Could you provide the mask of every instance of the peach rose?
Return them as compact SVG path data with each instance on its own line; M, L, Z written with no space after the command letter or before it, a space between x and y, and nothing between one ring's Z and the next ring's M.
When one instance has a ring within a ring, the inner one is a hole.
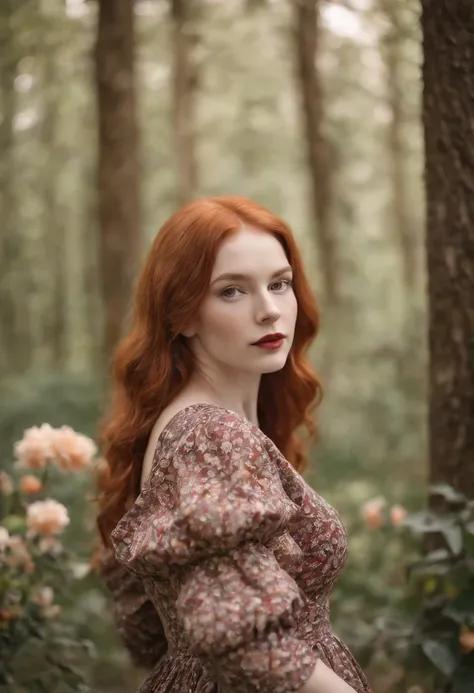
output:
M43 607L47 607L52 605L54 600L54 592L52 588L48 586L40 588L31 596L31 601L38 605Z
M399 504L395 504L390 511L390 516L391 522L393 526L398 526L404 523L407 516L407 510L403 506Z
M380 498L374 498L364 503L362 507L362 514L365 521L370 527L376 529L380 527L383 523L383 515L382 511L385 504L384 499Z
M26 573L31 574L34 570L35 567L28 549L21 536L14 535L9 538L8 545L9 553L5 560L6 564L14 568L22 567Z
M11 477L7 473L2 471L0 474L0 493L6 495L10 495L13 491L13 483Z
M41 491L43 487L42 482L36 477L32 475L26 475L21 478L19 484L20 491L25 494L35 494Z
M37 501L30 504L27 508L27 523L31 534L53 535L61 533L70 521L66 507L55 500L48 499L43 501Z
M24 433L23 439L15 444L14 449L15 455L17 459L17 466L20 468L33 469L43 469L53 460L53 452L52 445L54 433L54 429L48 424L44 424L39 427L34 426L26 430Z
M40 553L49 553L55 555L59 555L62 551L63 547L60 541L57 537L51 536L44 536L39 539L38 546Z
M474 651L474 631L464 630L461 634L459 640L462 651L466 653Z
M88 467L97 452L97 448L94 442L88 437L76 432L68 426L63 426L54 432L53 448L57 460L58 466L65 471L79 471Z

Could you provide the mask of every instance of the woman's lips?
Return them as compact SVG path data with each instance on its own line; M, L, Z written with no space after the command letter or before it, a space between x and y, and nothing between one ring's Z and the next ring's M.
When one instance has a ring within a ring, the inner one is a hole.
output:
M280 338L282 339L273 340L254 344L253 346L255 346L262 349L273 350L279 349L283 344L284 340L284 338Z

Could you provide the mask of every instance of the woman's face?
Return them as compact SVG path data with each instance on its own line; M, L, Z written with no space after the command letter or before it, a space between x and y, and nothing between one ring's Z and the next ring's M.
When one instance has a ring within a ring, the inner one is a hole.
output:
M297 303L292 286L292 271L282 246L274 236L258 229L245 227L225 239L219 249L214 266L208 292L199 310L194 323L184 334L190 339L190 344L201 368L229 372L263 374L279 370L284 366L293 342L297 313ZM281 333L285 336L280 347L272 349L258 347L253 344L267 334Z

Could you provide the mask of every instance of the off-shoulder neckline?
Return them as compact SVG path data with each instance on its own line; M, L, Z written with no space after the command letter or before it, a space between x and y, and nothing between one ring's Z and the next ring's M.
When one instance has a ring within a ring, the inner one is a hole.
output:
M262 437L264 443L267 450L267 454L272 450L276 453L278 458L282 459L295 474L299 475L273 441L257 426L248 419L234 411L216 404L207 402L195 402L180 409L172 416L163 428L158 437L155 446L151 468L149 473L143 484L135 501L122 518L117 525L124 521L131 509L135 507L139 498L147 494L147 488L157 463L157 456L164 438L169 430L184 413L196 408L208 408L227 413L249 426L252 431Z
M162 429L156 441L153 454L153 458L150 471L143 483L140 490L139 496L142 494L152 474L156 464L158 455L165 437L168 432L180 417L191 409L207 407L221 411L232 415L249 426L252 430L260 435L274 447L281 456L280 451L276 447L273 441L266 436L261 429L250 421L250 420L234 411L216 404L208 402L196 402L185 406L177 411L169 420Z
M245 417L232 410L216 404L208 402L195 402L180 409L170 418L161 431L155 444L154 457L155 458L165 436L176 420L186 412L194 408L201 407L208 407L229 413L247 424L253 429L266 437L262 430Z

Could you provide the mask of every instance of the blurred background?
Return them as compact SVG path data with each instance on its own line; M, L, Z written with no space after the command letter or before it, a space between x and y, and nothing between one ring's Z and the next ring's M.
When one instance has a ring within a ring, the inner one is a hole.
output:
M399 525L405 509L414 509L426 495L426 335L423 161L421 121L421 44L418 0L327 0L316 4L286 0L126 0L97 3L85 0L0 0L0 181L1 248L0 449L3 470L12 470L13 445L28 427L42 424L67 425L94 439L107 398L108 363L127 311L134 277L157 229L180 204L195 195L245 194L280 214L293 228L322 311L321 331L312 351L312 360L323 382L326 397L319 411L320 444L311 451L308 479L339 511L350 532L350 560L334 594L334 627L362 664L378 693L408 689L411 681L385 649L390 619L397 613L406 584L404 561L409 550ZM133 691L145 674L133 668L117 636L107 594L92 574L81 570L63 603L74 637L86 639L89 648L78 664L95 691ZM68 508L71 518L64 541L81 565L87 564L93 546L94 492L90 475L53 478L51 493ZM47 690L19 681L1 691Z

